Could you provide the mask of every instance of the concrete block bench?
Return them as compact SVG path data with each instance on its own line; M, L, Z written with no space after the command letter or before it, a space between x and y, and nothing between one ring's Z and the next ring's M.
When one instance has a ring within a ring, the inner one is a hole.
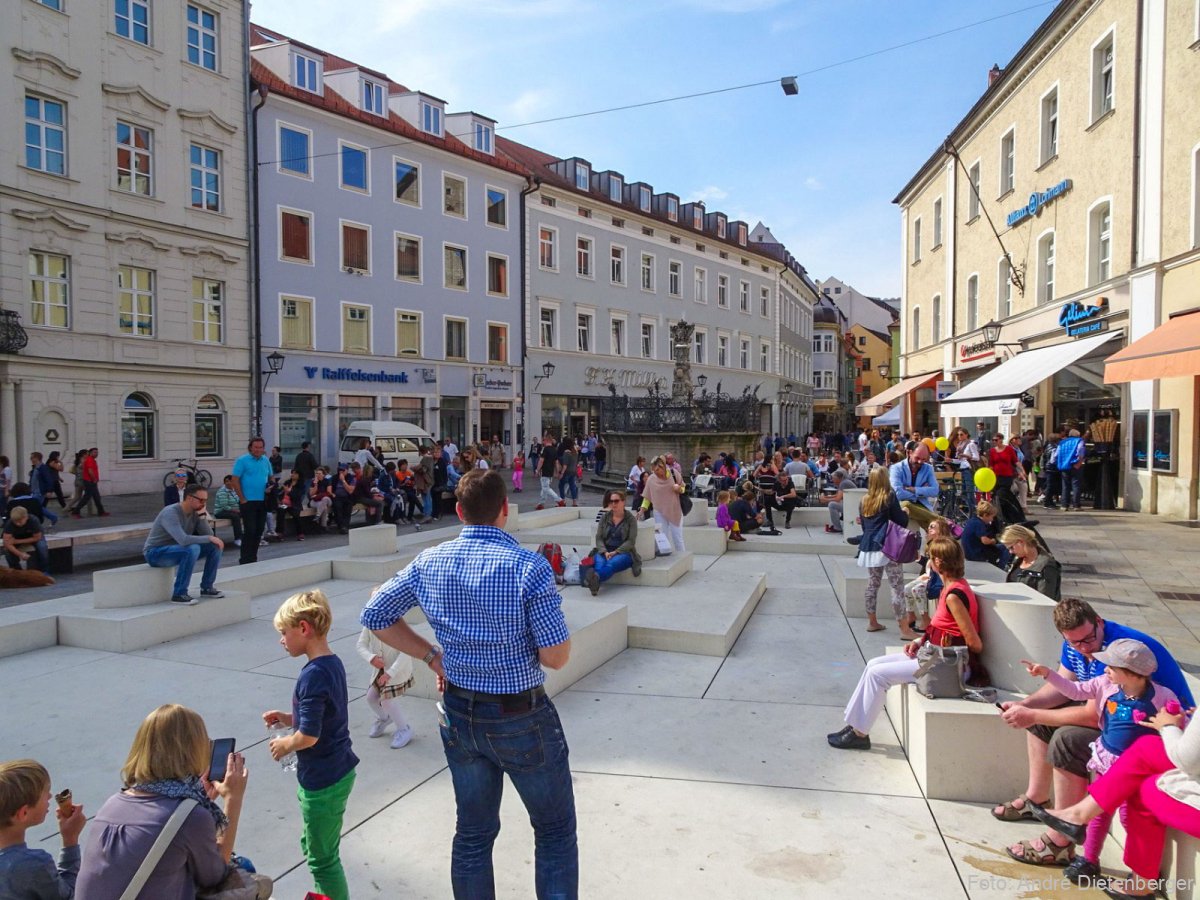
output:
M609 584L627 584L648 587L669 587L692 570L693 555L690 551L657 558L644 558L641 576L635 578L631 570L620 571L610 579Z
M176 573L175 567L156 568L143 563L136 565L96 571L92 577L95 609L105 609L143 606L170 600Z
M865 591L868 579L868 570L858 566L856 557L834 556L823 555L822 560L844 615L848 618L867 619L865 606ZM877 615L885 619L893 619L890 602L890 587L885 580L881 583L877 606ZM919 570L915 563L905 564L904 571L906 581L917 576Z
M223 598L205 598L193 605L174 604L165 599L155 604L63 612L58 615L58 644L121 653L132 651L251 619L251 595L244 592L226 590Z
M351 530L349 536L349 553L352 558L385 556L391 554L395 554L397 550L397 530L394 524L381 523L376 525Z
M701 499L693 499L692 509L683 517L682 524L685 526L707 526L709 523L709 505L707 500Z
M1174 829L1167 829L1160 869L1161 877L1167 881L1165 889L1166 895L1177 900L1193 900L1200 896L1196 886L1200 877L1200 839ZM1118 817L1114 817L1111 827L1112 836L1124 847L1128 837Z

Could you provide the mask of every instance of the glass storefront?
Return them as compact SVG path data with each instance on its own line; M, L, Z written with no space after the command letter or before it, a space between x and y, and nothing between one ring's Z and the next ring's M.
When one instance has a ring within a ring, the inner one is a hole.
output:
M1063 425L1078 430L1085 437L1086 449L1081 479L1082 503L1097 509L1115 509L1120 468L1120 425L1121 393L1119 385L1109 385L1104 383L1104 362L1115 350L1107 343L1095 352L1055 374L1051 380L1051 397L1052 415L1048 428L1057 428Z
M350 424L356 421L369 421L375 419L375 397L367 395L338 395L338 438L339 444Z
M300 451L302 443L306 441L310 442L314 448L319 447L320 407L321 399L319 395L299 394L280 394L278 398L279 445L285 459L292 459Z
M426 430L425 424L424 404L422 398L392 397L391 403L390 417L392 421L405 422Z
M467 437L466 428L466 421L467 399L463 397L442 397L439 418L439 434L434 435L435 438L449 437L460 448L466 446Z

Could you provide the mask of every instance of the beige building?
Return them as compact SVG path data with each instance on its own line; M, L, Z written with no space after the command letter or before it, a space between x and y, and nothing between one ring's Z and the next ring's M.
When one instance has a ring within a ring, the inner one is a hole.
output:
M30 451L60 451L68 460L77 448L99 447L102 495L158 489L174 458L200 456L200 464L219 476L246 444L249 418L248 186L245 123L244 4L239 0L168 3L132 0L119 4L62 0L11 0L0 7L0 30L7 46L0 59L9 127L0 147L0 448L23 477Z
M862 324L857 323L850 326L849 333L862 358L860 363L862 387L860 393L861 404L866 404L870 399L878 396L890 387L892 383L890 368L891 356L891 343L887 334L877 331ZM870 428L873 416L860 414L856 423L861 427ZM879 373L880 364L887 364L889 368L889 376L885 377Z
M1105 381L1105 360L1164 321L1170 312L1197 303L1197 154L1200 138L1199 62L1193 45L1199 36L1195 0L1078 0L1058 5L1004 69L992 71L986 92L900 193L904 279L901 326L901 369L915 386L923 374L941 383L919 401L915 387L903 405L905 427L928 428L984 421L990 431L1047 430L1066 424L1091 432L1084 476L1084 505L1114 506L1196 516L1195 385L1192 378L1112 384ZM1153 422L1168 422L1175 430L1153 450Z

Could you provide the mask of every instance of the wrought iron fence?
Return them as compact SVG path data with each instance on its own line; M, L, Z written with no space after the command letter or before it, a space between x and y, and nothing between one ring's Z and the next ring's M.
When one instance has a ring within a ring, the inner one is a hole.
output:
M606 431L628 433L678 432L702 430L729 432L757 432L760 428L762 400L757 396L757 387L738 396L718 392L710 393L703 391L687 402L653 390L645 398L632 398L614 393L602 401L602 413Z
M16 353L25 347L28 342L28 336L20 323L19 314L12 310L0 310L0 353Z

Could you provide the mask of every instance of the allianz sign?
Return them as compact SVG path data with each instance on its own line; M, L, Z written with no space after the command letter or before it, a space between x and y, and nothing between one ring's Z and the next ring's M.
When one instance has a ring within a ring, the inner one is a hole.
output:
M1072 183L1070 179L1065 179L1059 183L1041 192L1036 191L1031 194L1026 205L1009 213L1006 220L1007 226L1011 228L1025 219L1038 215L1046 205L1071 189Z

